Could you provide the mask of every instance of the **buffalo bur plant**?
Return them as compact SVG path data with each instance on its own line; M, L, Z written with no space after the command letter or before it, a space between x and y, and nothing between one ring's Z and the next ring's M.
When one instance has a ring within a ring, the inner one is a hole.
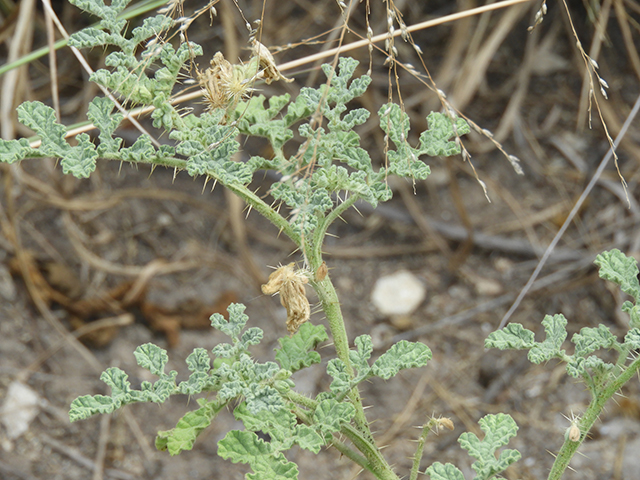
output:
M198 408L186 414L172 430L157 432L156 447L173 455L192 449L197 439L223 409L231 409L245 429L229 431L217 445L221 458L249 464L249 480L298 479L298 466L284 456L294 445L318 453L323 446L331 446L379 479L398 479L401 475L385 459L373 438L358 388L364 380L391 379L402 369L425 367L433 354L424 343L401 341L373 360L373 341L368 334L348 339L337 295L322 256L323 241L331 224L359 200L376 206L393 196L386 180L391 176L425 180L431 171L420 157L459 155L461 136L469 132L469 124L449 112L428 114L428 129L420 134L417 146L409 145L409 117L398 104L388 103L378 108L377 117L388 147L383 165L375 168L355 129L372 115L366 108L349 108L350 102L364 93L372 80L368 75L353 78L358 62L350 58L340 58L336 67L322 65L327 81L318 88L302 88L294 100L287 94L267 98L252 91L255 82L290 81L279 72L268 50L254 38L251 60L236 66L217 53L206 71L196 70L196 78L210 107L201 114L181 114L171 102L177 81L203 51L199 45L183 40L176 46L163 38L177 25L164 13L148 18L128 34L126 22L119 17L129 0L70 0L76 6L100 18L99 25L73 34L68 44L77 48L109 48L105 69L97 70L90 78L124 102L152 109L151 120L175 143L161 146L144 133L128 148L115 133L124 117L109 97L97 97L88 106L88 118L99 131L95 141L83 132L72 146L65 138L66 128L57 122L54 110L39 102L24 102L18 109L18 120L38 134L42 143L35 149L26 139L0 141L0 160L7 163L38 157L58 157L64 173L87 179L95 169L97 158L173 168L218 184L232 191L294 242L303 256L303 268L291 263L276 270L262 289L267 294L278 293L287 312L288 335L281 337L272 362L256 362L250 349L262 340L262 329L248 326L243 304L230 305L228 319L215 313L210 324L230 339L208 351L197 347L186 359L191 376L178 382L176 371L167 372L168 352L151 343L139 346L134 353L137 363L158 378L155 382L143 381L139 389L133 389L124 370L109 367L100 377L111 389L111 395L84 395L73 401L69 414L71 422L109 413L134 402L161 403L176 394L196 396ZM637 305L627 302L623 308L631 314L631 327L622 344L603 326L585 329L573 336L573 356L562 350L566 335L564 316L545 317L546 340L535 342L534 333L514 323L488 336L486 347L505 349L529 349L529 359L536 364L556 358L567 363L567 374L584 381L594 397L591 405L567 436L549 478L559 478L607 401L639 368L633 352L640 347L640 314ZM480 418L483 438L464 432L458 442L473 458L477 480L495 477L520 458L519 451L504 448L519 428L508 414L501 413ZM297 393L291 375L322 360L315 346L331 338L336 354L326 365L330 388L313 398ZM636 263L615 250L598 256L601 277L618 283L637 302L640 298ZM256 155L241 161L234 157L242 136L266 138L272 149L271 159ZM424 445L430 431L454 427L449 419L427 418L413 459L410 480L418 478ZM248 188L256 172L274 170L277 180L270 187L271 205ZM456 466L435 462L425 472L434 480L459 480L465 478ZM305 288L314 288L330 328L309 323L310 308ZM617 363L606 363L594 354L600 349L614 349L618 354Z

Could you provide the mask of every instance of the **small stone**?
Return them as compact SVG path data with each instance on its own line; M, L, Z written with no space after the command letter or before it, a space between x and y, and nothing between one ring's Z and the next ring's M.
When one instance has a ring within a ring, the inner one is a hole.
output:
M401 270L389 275L385 276L378 279L374 287L372 294L372 301L381 314L388 316L401 316L411 314L422 302L426 295L426 288L420 280L410 272L405 270Z
M7 433L8 438L12 440L19 437L28 430L30 424L39 412L41 401L37 393L24 384L18 381L14 381L9 385L3 405L0 411L0 417Z
M482 277L477 277L474 281L474 286L477 293L482 296L496 296L502 294L504 290L501 284L493 279Z

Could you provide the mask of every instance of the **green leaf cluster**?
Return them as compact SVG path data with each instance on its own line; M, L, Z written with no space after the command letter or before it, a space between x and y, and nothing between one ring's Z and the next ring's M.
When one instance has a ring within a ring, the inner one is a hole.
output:
M162 403L172 395L195 395L205 392L209 396L197 399L199 408L186 414L172 430L158 432L156 447L173 455L192 448L198 436L226 406L234 405L233 414L245 427L245 431L231 431L219 443L219 454L225 459L249 464L253 471L247 478L263 479L278 478L297 478L297 467L286 459L283 453L295 445L316 453L347 425L351 423L356 413L356 407L345 397L347 392L361 381L377 376L388 380L402 369L424 366L431 357L431 352L424 344L401 341L368 365L373 349L371 338L365 334L356 339L356 349L350 352L350 358L358 373L352 380L345 372L345 365L335 359L329 362L327 369L334 379L330 393L321 393L315 400L300 396L292 391L295 383L289 378L293 372L321 362L320 355L315 351L319 343L328 339L324 326L304 323L295 335L280 339L275 354L276 362L255 362L248 349L262 341L263 331L257 327L246 328L248 318L242 304L231 304L228 309L228 319L219 314L211 315L211 325L229 337L231 342L217 344L212 350L213 360L205 349L197 348L185 359L191 376L187 379L177 383L177 371L165 372L169 359L166 350L149 343L138 347L134 353L138 365L159 378L154 383L143 381L139 389L133 388L125 372L117 368L109 368L100 377L111 389L111 395L85 395L72 402L69 415L72 422L102 413L110 413L125 405L138 402Z
M640 285L637 278L638 268L635 260L614 249L597 256L594 263L600 268L599 273L601 278L612 281L620 286L622 291L632 296L635 302L626 301L622 309L630 313L630 328L623 341L619 341L605 325L583 328L571 338L575 351L571 356L562 348L567 336L566 326L568 320L561 314L547 315L542 322L545 332L545 339L541 342L536 342L534 332L525 328L520 324L509 324L504 329L491 333L485 342L485 348L529 350L528 357L532 363L540 364L556 358L567 363L566 370L571 377L583 379L591 389L593 394L597 395L620 376L625 370L629 354L640 347L640 325L638 321L638 300L640 300ZM615 350L618 360L614 363L607 362L595 354L601 350Z
M517 450L509 449L504 449L496 456L497 450L508 444L509 440L516 435L518 428L514 420L508 415L500 413L496 415L488 415L479 420L480 426L485 435L481 441L474 433L464 432L458 440L462 448L468 451L469 455L478 460L471 465L476 474L473 480L487 480L499 474L505 470L513 463L520 459L521 455ZM464 480L464 476L460 470L451 464L444 464L437 462L427 468L426 472L432 480Z
M339 359L332 359L327 366L327 372L333 379L330 388L332 393L342 398L359 383L373 377L379 377L386 380L398 374L400 370L425 366L432 357L430 349L425 345L419 342L410 342L403 340L394 345L370 365L368 361L371 356L373 349L372 338L368 335L361 335L355 339L356 350L349 351L351 363L356 372L355 376L351 377L344 362Z

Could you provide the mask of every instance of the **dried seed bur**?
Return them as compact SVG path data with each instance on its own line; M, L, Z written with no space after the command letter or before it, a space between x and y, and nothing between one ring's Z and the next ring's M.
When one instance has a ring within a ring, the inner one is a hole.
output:
M288 83L292 82L295 80L284 77L276 65L275 60L267 47L253 38L252 43L253 55L258 58L259 68L263 70L262 75L266 84L270 84L273 80L277 81L282 80Z
M275 270L269 277L268 283L261 286L262 292L266 295L280 294L281 303L285 308L287 312L287 328L290 334L294 334L303 323L310 319L310 305L306 295L304 284L308 283L308 278L303 270L299 270L295 271L295 264L291 263Z

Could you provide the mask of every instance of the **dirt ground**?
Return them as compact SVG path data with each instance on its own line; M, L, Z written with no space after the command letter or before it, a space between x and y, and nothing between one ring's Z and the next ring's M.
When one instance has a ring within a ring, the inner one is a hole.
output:
M474 132L465 141L478 176L487 186L489 203L468 162L461 159L426 159L434 172L426 182L391 181L394 199L374 210L362 205L334 225L326 243L326 260L339 293L349 335L372 334L378 353L400 338L426 342L434 354L427 368L405 372L386 382L378 379L363 386L363 395L379 444L400 475L408 475L419 429L429 415L451 417L456 430L429 437L421 470L435 461L454 463L473 479L472 461L455 441L464 430L480 433L476 420L489 413L511 413L521 429L509 447L519 449L523 458L504 474L511 479L545 479L572 417L585 410L590 395L555 362L534 367L523 352L486 351L482 343L496 329L597 168L609 145L594 105L590 130L583 81L584 66L562 4L550 3L546 21L530 34L526 30L540 4L534 2L413 33L437 86L475 123L490 131L506 152L519 158L525 175L518 175L493 142ZM132 352L141 343L153 342L169 350L169 369L188 374L184 360L195 346L210 349L225 338L206 326L208 315L233 300L246 304L250 322L266 333L254 356L271 361L279 337L286 334L286 313L276 298L262 296L259 287L275 265L301 260L291 244L255 213L236 215L225 192L178 172L102 162L88 181L63 176L54 161L29 160L10 168L1 164L0 199L0 402L18 380L34 392L37 414L25 432L15 439L6 427L0 427L0 479L242 479L247 467L223 461L216 454L216 442L239 423L226 411L203 433L193 450L174 457L154 450L154 432L169 429L195 404L192 398L174 397L164 405L133 405L116 414L70 424L67 413L70 402L79 395L106 393L98 374L109 365L126 370L135 386L149 374L136 365ZM639 207L640 123L635 119L618 152L620 169L627 182L628 204L614 165L610 164L512 319L542 335L541 321L545 314L565 313L570 334L603 323L620 337L627 330L620 292L599 279L592 262L598 252L615 247L640 259ZM582 46L596 58L608 86L609 101L598 98L610 135L617 136L639 93L640 64L637 60L639 6L634 0L598 3L567 2ZM640 388L635 378L607 408L565 476L566 480L640 479ZM297 43L340 25L337 3L296 0L265 10L263 43L273 46ZM427 288L427 298L409 318L385 319L372 304L371 293L377 278L404 269L413 273ZM58 74L64 124L84 120L84 104L96 93L65 49L58 51ZM205 60L235 37L243 45L247 35L238 12L219 5L220 18L201 18L188 30L191 39L206 46ZM294 448L287 457L299 464L301 480L371 478L331 449L315 455ZM415 132L425 130L427 112L441 108L434 94L404 70L400 72L401 92ZM15 105L26 99L51 102L47 56L31 63L15 90ZM476 1L395 3L409 25L476 6ZM334 351L324 346L322 363L294 377L299 390L314 395L330 385L324 370ZM389 77L382 53L373 57L373 88L361 101L373 110L386 101ZM294 84L264 86L264 94L291 91L323 81L321 73L293 70ZM71 32L91 22L63 1L53 5ZM280 64L334 45L309 41L275 56ZM27 45L33 50L46 44L44 14L39 9ZM382 151L381 133L366 124L361 136L369 151ZM371 4L371 26L376 34L386 31L384 4ZM16 17L5 17L0 54L8 59L7 43L16 32ZM397 40L399 57L424 73L412 47ZM96 321L108 325L77 342L71 331ZM351 15L350 26L357 32L366 32L363 3ZM259 18L262 3L240 4L247 19ZM365 74L369 62L367 48L349 53L362 61L358 74ZM135 129L125 126L118 132L129 144L135 140ZM607 19L604 36L594 35L594 22ZM103 52L85 52L96 67ZM270 178L257 179L255 186L266 192ZM245 159L260 145L245 144ZM326 323L320 311L310 321ZM18 136L30 134L14 122ZM349 33L344 43L358 39Z

